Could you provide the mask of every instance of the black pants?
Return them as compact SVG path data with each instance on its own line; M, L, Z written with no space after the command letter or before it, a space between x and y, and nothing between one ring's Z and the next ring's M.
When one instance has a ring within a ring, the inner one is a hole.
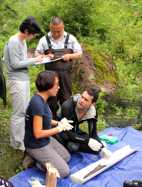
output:
M53 114L53 118L56 119L57 115L56 117L56 113L59 107L58 103L60 103L60 105L69 98L72 94L72 88L71 73L68 71L55 71L58 73L59 77L59 84L60 88L57 96L55 97L51 97L48 99L48 103L51 110Z
M82 152L89 153L98 154L99 152L100 151L96 152L98 151L93 151L88 145L89 139L88 134L87 134L83 132L83 134L78 134L72 131L67 131L63 132L59 134L55 135L55 138L63 145L65 146L68 151L72 153L75 152Z

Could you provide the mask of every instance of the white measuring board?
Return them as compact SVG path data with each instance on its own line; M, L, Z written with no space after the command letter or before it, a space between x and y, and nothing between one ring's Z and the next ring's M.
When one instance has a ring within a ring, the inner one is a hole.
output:
M137 151L138 150L133 149L128 145L121 148L117 150L118 151L113 152L110 158L106 160L107 159L100 159L100 160L93 163L78 171L70 176L71 180L76 183L81 183L81 184L86 182L90 179L101 173L118 162L126 157L131 154Z

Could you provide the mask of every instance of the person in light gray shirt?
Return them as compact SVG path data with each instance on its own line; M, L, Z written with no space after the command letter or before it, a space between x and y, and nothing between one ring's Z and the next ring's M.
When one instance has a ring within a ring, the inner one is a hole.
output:
M12 99L12 105L13 111L10 122L10 144L14 149L18 149L24 151L25 149L23 139L24 141L25 123L25 111L27 107L30 97L30 85L28 73L28 66L33 64L37 62L41 62L43 56L39 56L35 58L28 58L27 55L27 49L26 40L30 40L36 36L40 31L40 28L36 22L35 18L33 17L27 17L21 24L19 27L19 32L10 38L5 46L4 51L4 60L7 67L8 79L8 85Z

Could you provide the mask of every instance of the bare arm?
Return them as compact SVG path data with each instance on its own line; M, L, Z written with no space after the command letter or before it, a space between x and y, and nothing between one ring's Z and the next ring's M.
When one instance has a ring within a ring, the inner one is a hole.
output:
M56 187L57 185L57 176L59 179L60 175L57 169L53 167L50 163L45 163L45 166L48 172L47 171L46 178L46 186L44 187Z
M43 53L40 53L40 52L36 50L35 53L35 55L36 57L40 55L43 55Z
M35 58L27 58L23 59L22 55L24 54L21 51L22 49L19 48L19 44L16 42L10 42L5 48L5 54L8 55L10 63L10 66L14 69L16 70L17 69L28 67L30 65L36 63L34 62L38 62L42 61L42 57L41 55ZM26 50L27 49L23 47L23 50ZM26 54L26 51L25 52Z
M65 61L73 60L77 60L81 58L82 54L81 52L75 52L77 53L68 54L64 54L63 59Z
M58 127L57 129L56 127L48 130L49 129L45 130L43 129L42 122L43 118L42 120L42 116L35 115L33 118L33 131L35 138L39 139L41 138L45 138L56 134L59 133Z
M51 125L53 126L57 126L58 125L58 121L54 120L51 120Z

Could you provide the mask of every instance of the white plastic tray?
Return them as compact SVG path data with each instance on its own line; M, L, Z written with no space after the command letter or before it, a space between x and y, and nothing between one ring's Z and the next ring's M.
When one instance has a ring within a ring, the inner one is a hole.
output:
M112 156L107 160L103 159L101 159L98 161L91 164L75 173L70 176L71 180L76 183L84 183L88 181L90 179L96 176L104 171L115 164L129 155L133 153L138 150L133 149L128 145L122 148L117 150L118 151L113 152Z

